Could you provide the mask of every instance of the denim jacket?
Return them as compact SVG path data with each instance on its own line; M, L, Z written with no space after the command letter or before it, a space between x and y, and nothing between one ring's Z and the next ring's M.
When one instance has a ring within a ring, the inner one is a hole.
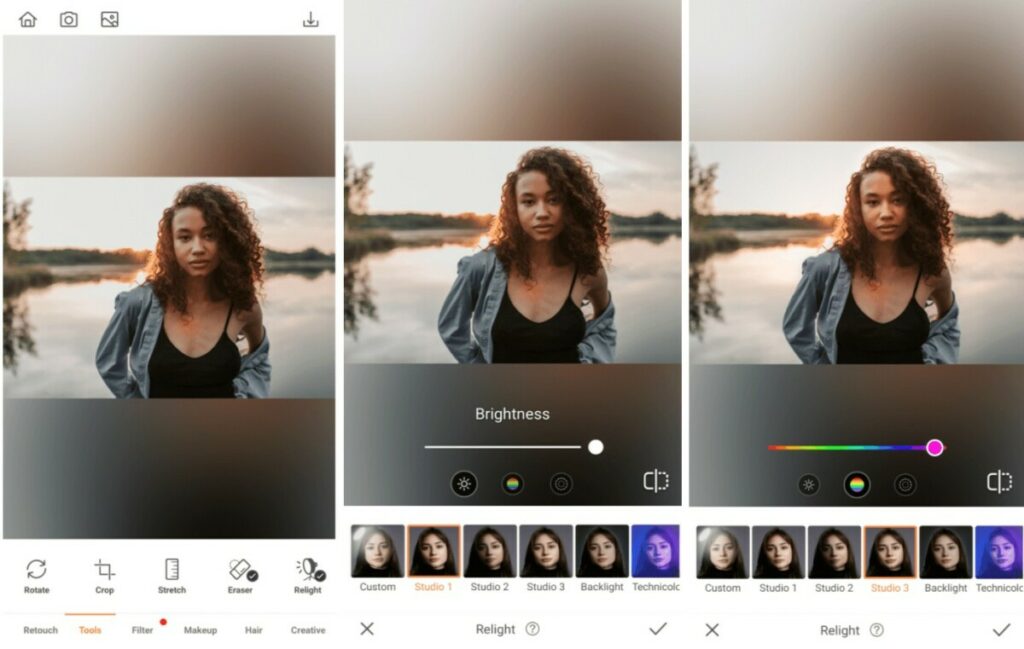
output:
M102 379L116 398L148 398L150 386L148 365L163 325L164 312L150 285L144 284L116 296L114 313L100 340L96 354L96 365ZM265 398L269 396L271 367L269 361L269 343L265 329L263 339L256 349L242 357L240 370L233 383L236 398Z
M807 259L803 264L802 276L785 312L783 330L788 342L804 364L835 364L838 356L836 330L848 298L852 281L851 272L835 249ZM929 336L921 348L925 364L954 364L958 361L960 334L958 323L959 307L954 295L954 303L948 312L930 325Z
M508 273L491 247L463 258L458 262L457 277L442 307L438 321L438 329L444 343L459 363L491 363L493 356L493 344L491 331L507 287ZM614 321L614 305L610 302L604 311L586 324L585 335L578 347L581 363L611 363L614 359L616 336Z

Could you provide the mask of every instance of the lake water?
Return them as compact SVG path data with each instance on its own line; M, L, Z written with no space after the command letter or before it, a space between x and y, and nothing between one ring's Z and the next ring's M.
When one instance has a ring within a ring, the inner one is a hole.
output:
M486 245L486 237L479 234L439 237L427 241L406 233L402 242L411 244L383 253L371 254L348 265L346 284L352 286L347 299L354 314L345 335L345 361L355 363L452 363L454 359L442 343L437 330L437 316L455 278L458 260ZM616 363L677 363L681 361L682 257L680 236L614 238L610 247L609 284L616 310L617 344ZM421 239L415 247L410 247L414 238ZM363 309L355 308L360 301Z
M740 237L747 245L734 252L715 254L703 263L691 265L691 285L696 272L700 277L701 294L717 315L701 315L699 333L694 331L694 303L691 307L690 361L694 363L788 364L799 362L781 333L783 314L800 276L802 261L831 245L831 240L821 235L786 235L780 239L778 233L753 233ZM1024 237L961 237L956 240L952 269L953 289L960 307L961 350L959 362L974 364L1024 364L1024 270Z
M9 344L12 326L16 332L27 330L35 353L20 349L16 355L16 368L4 364L4 397L103 398L112 396L96 372L94 358L98 341L112 314L115 296L131 287L139 277L136 272L97 267L99 278L82 281L71 281L65 269L55 274L66 279L42 288L30 289L5 301L5 357ZM263 302L264 320L271 347L270 356L272 367L271 396L275 398L334 398L335 274L331 272L303 273L271 273L267 275Z

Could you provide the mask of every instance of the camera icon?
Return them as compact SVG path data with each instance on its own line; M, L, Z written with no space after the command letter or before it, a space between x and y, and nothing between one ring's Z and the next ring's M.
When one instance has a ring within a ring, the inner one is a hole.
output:
M78 28L78 14L75 12L65 11L60 14L59 19L60 27L65 28Z

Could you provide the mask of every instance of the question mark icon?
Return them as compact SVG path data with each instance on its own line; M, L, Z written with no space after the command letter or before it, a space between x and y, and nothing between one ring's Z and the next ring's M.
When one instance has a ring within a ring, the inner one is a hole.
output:
M540 625L535 622L528 622L525 628L526 632L529 636L535 636L539 634L540 630Z
M880 623L875 623L870 626L869 630L870 634L874 637L881 637L884 633L884 626Z

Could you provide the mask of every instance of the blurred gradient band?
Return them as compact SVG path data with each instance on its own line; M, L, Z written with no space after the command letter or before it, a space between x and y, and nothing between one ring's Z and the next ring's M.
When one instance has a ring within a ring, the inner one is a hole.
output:
M152 538L334 538L334 400L105 400L5 399L3 450L4 537L9 539Z
M335 74L335 41L333 37L247 36L58 36L9 36L4 39L4 169L6 176L334 176Z
M525 140L529 139L630 140L679 140L681 136L681 2L677 0L487 0L346 0L345 5L345 135L349 140Z
M690 135L693 140L866 140L870 139L965 140L1024 140L1024 79L1019 66L1024 57L1024 41L1020 34L1024 18L1024 4L1016 0L965 2L954 0L831 0L825 3L802 0L690 0Z

